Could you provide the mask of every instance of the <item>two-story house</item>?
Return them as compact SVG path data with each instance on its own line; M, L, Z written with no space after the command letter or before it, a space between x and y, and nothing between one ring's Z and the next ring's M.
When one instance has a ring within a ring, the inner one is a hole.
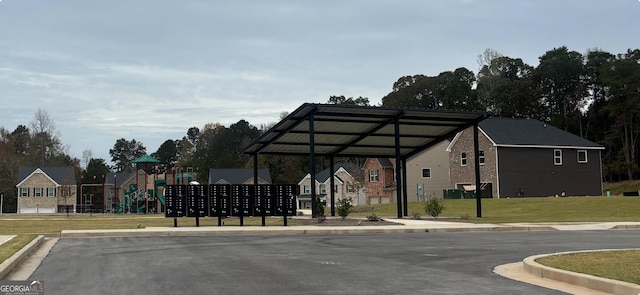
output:
M75 212L77 189L77 185L75 171L73 166L65 166L61 167L19 167L18 172L18 184L16 185L18 198L17 203L17 213L28 214L51 214L56 213Z
M537 120L529 119L493 118L479 122L478 140L479 148L478 155L482 197L516 197L565 195L569 196L602 195L602 180L601 151L605 148L595 143ZM451 186L462 190L475 190L475 156L473 142L473 129L469 128L458 133L447 148L450 152L450 168Z
M330 201L326 198L331 194L330 188L331 176L332 174L334 179L334 195L336 201L345 198L351 198L355 206L359 203L359 191L362 186L362 174L360 168L354 163L341 162L334 164L334 171L331 175L329 168L317 173L315 182L316 194L322 202ZM311 175L307 174L298 184L300 188L300 195L296 196L298 209L310 209L312 201L311 198Z
M449 153L447 149L449 141L445 140L407 159L406 164L406 180L407 198L408 202L424 201L430 198L443 198L443 190L449 188L450 183L449 174ZM367 178L365 184L365 197L367 204L394 203L397 198L396 183L396 163L395 159L379 158L368 158L363 168L364 173Z

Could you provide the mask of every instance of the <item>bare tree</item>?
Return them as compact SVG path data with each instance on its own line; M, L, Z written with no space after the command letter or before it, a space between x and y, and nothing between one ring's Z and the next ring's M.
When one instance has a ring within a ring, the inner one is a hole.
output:
M74 180L65 178L62 183L60 187L60 196L64 201L64 206L67 216L69 216L69 212L68 201L70 199L74 196L73 192L75 189L73 184Z
M85 169L86 169L90 161L93 157L93 154L91 150L85 149L82 153L82 164Z
M37 150L33 155L37 157L35 162L39 162L43 167L47 158L52 158L64 153L64 148L60 141L60 136L56 129L55 124L47 112L47 111L39 108L30 124L31 125L33 145Z

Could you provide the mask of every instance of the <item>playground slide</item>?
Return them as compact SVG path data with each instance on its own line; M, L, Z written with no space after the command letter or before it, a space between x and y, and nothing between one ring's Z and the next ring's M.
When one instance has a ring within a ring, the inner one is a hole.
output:
M160 180L156 180L154 186L155 194L158 199L161 203L162 205L166 205L165 202L165 200L164 193L161 193L158 187L161 186L164 188L166 185L166 180L162 179L158 179Z

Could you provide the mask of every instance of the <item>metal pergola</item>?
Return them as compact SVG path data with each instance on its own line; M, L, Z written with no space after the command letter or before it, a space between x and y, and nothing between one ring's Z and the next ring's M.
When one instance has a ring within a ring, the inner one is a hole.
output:
M433 110L406 108L368 107L348 105L322 104L305 103L247 146L242 152L254 156L254 182L257 182L257 154L288 155L309 156L311 167L311 184L315 183L316 164L314 159L318 156L328 157L330 161L330 172L334 172L334 157L372 157L396 159L396 171L398 218L407 217L407 191L403 181L406 177L406 159L442 141L452 137L457 133L469 127L474 127L474 152L478 155L478 123L491 116L488 112L480 112ZM477 216L481 217L479 158L475 157ZM312 216L316 217L315 201L316 191L315 185L311 185L312 205ZM334 211L334 192L331 188L331 202L332 216ZM330 188L334 187L332 178Z

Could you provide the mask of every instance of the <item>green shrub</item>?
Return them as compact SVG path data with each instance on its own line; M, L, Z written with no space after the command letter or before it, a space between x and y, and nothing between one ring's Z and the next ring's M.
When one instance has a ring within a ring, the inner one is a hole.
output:
M325 215L325 207L323 201L318 197L316 197L316 211L317 217L324 217Z
M336 208L338 214L343 220L353 211L354 207L352 203L352 199L350 198L341 198L343 199L339 199Z
M427 214L435 218L436 218L443 212L445 208L444 203L441 199L434 198L425 202L424 209Z

